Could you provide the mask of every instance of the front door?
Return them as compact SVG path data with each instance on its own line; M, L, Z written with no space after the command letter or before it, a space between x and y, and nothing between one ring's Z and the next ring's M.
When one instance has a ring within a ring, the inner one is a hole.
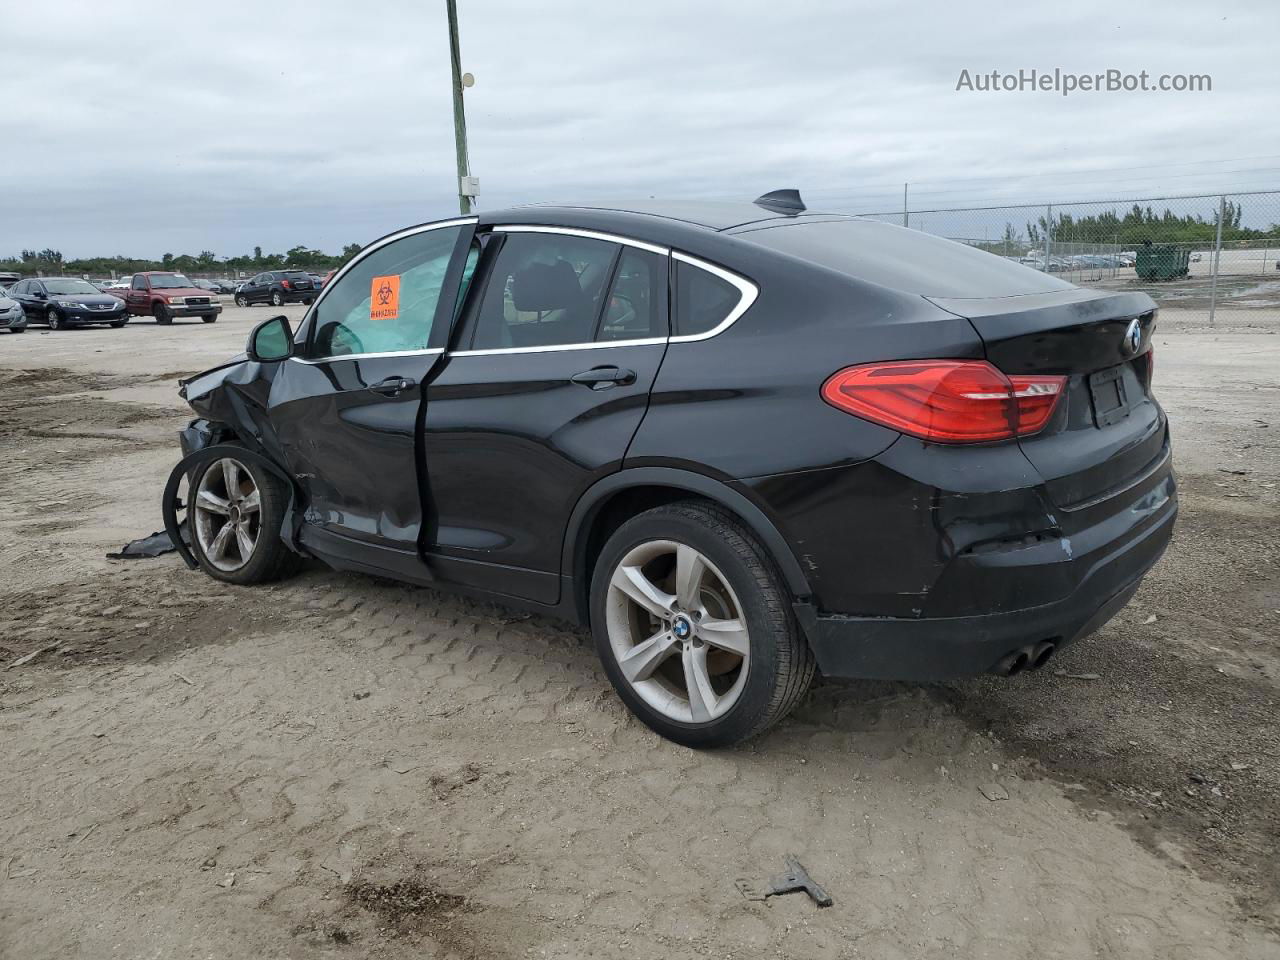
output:
M539 228L497 229L488 239L457 343L428 386L422 457L434 516L425 545L430 565L438 578L553 605L558 600L561 550L568 516L582 493L595 481L619 468L646 409L649 391L666 350L668 252L648 245Z
M299 352L287 361L271 385L268 416L288 466L304 490L307 506L301 540L315 551L351 565L390 569L421 568L417 548L422 521L422 490L419 481L415 445L424 385L443 351L472 226L453 222L406 231L370 248L330 283L301 326Z

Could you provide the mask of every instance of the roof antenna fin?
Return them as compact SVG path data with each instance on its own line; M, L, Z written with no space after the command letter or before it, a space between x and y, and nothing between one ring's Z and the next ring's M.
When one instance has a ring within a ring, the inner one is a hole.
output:
M754 200L754 204L770 211L785 215L794 216L803 212L807 209L797 189L782 189L769 192Z

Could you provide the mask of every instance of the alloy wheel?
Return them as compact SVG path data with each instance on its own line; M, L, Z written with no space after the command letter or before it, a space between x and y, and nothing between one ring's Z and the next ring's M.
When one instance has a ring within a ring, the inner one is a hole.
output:
M202 475L192 502L195 513L195 529L200 548L209 563L220 570L228 572L240 569L251 560L261 532L261 494L249 471L239 462L229 457L213 462Z
M272 295L271 301L273 305L278 307L283 305L283 299L282 295L278 292L274 292Z
M694 724L710 723L728 713L742 695L749 669L750 638L742 606L723 574L707 557L688 545L667 540L654 540L633 547L616 566L611 576L606 603L605 619L609 642L622 676L639 697L669 720Z
M235 304L239 307L247 307L249 303L246 297L242 295L236 295L234 299Z
M47 318L47 322L50 329L56 331L63 329L64 323L62 316L57 310L52 308L48 310Z

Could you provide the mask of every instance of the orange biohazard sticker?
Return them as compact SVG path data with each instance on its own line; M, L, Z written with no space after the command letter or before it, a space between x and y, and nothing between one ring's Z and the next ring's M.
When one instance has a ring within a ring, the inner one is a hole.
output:
M396 275L372 277L371 286L371 307L370 318L374 320L383 320L397 318L400 293L400 276Z

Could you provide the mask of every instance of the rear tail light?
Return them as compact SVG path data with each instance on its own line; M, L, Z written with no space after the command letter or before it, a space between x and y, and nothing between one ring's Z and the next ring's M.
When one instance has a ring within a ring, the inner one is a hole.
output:
M925 440L942 443L973 443L997 441L1033 435L1043 429L1053 414L1068 379L1064 376L1008 376L986 361L949 360L923 360L868 364L846 368L831 376L822 387L822 397L837 409Z
M286 279L281 281L282 288L289 289L291 285L289 280Z

